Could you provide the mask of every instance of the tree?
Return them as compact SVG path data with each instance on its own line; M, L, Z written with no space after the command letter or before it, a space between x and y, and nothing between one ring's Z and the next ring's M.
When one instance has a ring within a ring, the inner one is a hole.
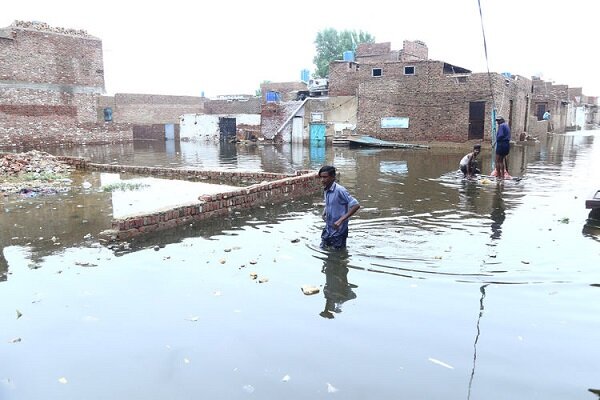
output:
M255 96L257 97L261 97L262 95L262 88L260 87L256 90L255 91ZM265 84L271 83L271 81L269 80L263 80L260 85Z
M343 51L355 51L359 43L375 43L375 37L366 32L345 30L338 33L334 28L326 28L318 33L314 42L316 46L316 54L313 60L316 67L313 77L326 77L329 72L329 63L334 60L343 60Z

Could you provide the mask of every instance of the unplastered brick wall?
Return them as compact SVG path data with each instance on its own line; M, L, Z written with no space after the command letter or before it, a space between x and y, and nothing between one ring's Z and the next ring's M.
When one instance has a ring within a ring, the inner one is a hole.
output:
M261 110L261 97L251 97L253 98L237 99L231 99L223 100L219 99L215 100L210 100L205 103L205 113L208 114L218 115L231 114L259 114Z
M102 48L101 40L82 31L70 30L62 28L52 28L46 24L16 21L11 25L3 30L10 31L11 38L0 39L0 81L61 84L104 88L104 82Z
M289 115L287 111L286 103L267 103L262 105L261 110L261 133L264 138L270 140L274 139L278 130L285 121Z
M244 185L286 178L289 175L264 172L242 171L217 171L197 169L169 168L156 167L134 166L92 163L89 159L78 157L69 157L63 156L59 159L79 169L108 172L128 173L146 176L155 176L179 179L208 181L212 182L233 184L235 185L242 184Z
M131 126L127 124L102 124L90 123L68 124L58 121L46 122L41 119L34 121L22 121L14 122L9 125L0 122L0 148L43 148L49 146L72 146L84 144L104 144L130 142L133 140Z
M332 61L329 66L329 92L330 96L355 96L357 92L360 77L359 72L359 64L355 62L343 61Z
M140 94L117 93L114 97L108 96L103 96L98 100L95 114L100 121L104 121L104 116L103 111L105 107L111 107L113 112L112 118L115 123L148 124L158 124L179 123L179 116L191 113L204 113L204 105L206 101L205 97Z
M288 177L274 181L257 184L237 190L218 194L201 196L197 204L181 206L165 211L114 220L112 224L112 230L103 232L101 236L106 240L125 240L141 234L168 229L195 221L199 221L230 214L235 210L251 208L264 204L280 203L295 198L316 194L321 188L317 174L313 171L300 171L298 176Z
M426 62L383 62L361 65L360 74L358 113L357 129L359 133L373 135L382 139L397 141L419 141L423 142L438 141L463 142L468 140L469 124L469 102L485 101L485 117L484 137L489 138L492 103L488 74L473 74L463 77L457 77L443 73L443 63L435 61ZM513 116L518 132L523 126L527 108L528 82L524 79L518 81L508 80L498 74L492 74L494 96L500 109L509 112L511 99ZM385 117L409 117L409 128L381 128L381 119ZM404 66L415 66L415 75L404 75ZM372 68L382 68L382 76L371 77Z
M428 48L424 42L418 40L414 41L405 40L403 43L403 48L400 52L399 57L400 61L428 60Z
M59 120L67 122L96 122L96 101L97 95L92 93L72 93L64 91L58 91L53 88L41 89L35 89L0 86L0 121L6 121L10 122L10 119L22 117L28 118L35 117L44 117L45 120Z
M129 139L132 135L126 126L107 129L102 126L92 126L97 120L97 98L104 90L102 41L80 30L52 27L44 23L15 21L12 25L1 30L0 43L0 147L53 145L60 144L106 143Z
M358 44L357 48L355 53L357 62L361 63L364 62L381 61L385 61L390 60L391 46L391 42L384 42L382 43L362 43Z

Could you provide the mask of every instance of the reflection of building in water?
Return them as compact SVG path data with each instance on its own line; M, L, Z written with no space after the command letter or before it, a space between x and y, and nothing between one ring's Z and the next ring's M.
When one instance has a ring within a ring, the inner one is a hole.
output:
M3 249L0 249L0 282L2 281L6 281L7 279L8 269L8 265L3 253Z
M324 309L320 314L322 317L330 319L334 318L334 313L342 313L342 304L357 297L352 289L358 286L349 283L347 276L349 271L347 266L348 262L348 254L346 250L343 250L329 252L323 266L322 271L326 276L326 282L323 290L326 300Z
M504 201L502 195L502 189L500 185L497 185L496 191L492 200L492 209L490 217L492 221L491 227L492 231L491 238L494 239L500 239L502 232L501 227L506 217L505 210L505 206Z

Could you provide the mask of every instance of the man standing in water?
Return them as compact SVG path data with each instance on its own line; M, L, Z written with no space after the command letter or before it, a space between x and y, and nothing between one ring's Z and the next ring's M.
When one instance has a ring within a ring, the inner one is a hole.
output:
M356 213L360 206L357 200L351 196L345 188L335 182L336 176L336 169L332 166L323 166L319 171L319 176L324 189L324 195L325 207L323 217L326 225L322 232L321 239L321 248L332 247L336 249L345 248L348 234L348 221L350 217Z
M510 128L502 116L497 116L496 120L498 127L496 137L495 175L497 179L504 179L506 173L508 175L506 160L510 150L510 143L511 135Z
M551 115L550 111L547 109L543 115L542 119L546 121L548 121L547 124L547 131L549 132L553 130L552 128Z

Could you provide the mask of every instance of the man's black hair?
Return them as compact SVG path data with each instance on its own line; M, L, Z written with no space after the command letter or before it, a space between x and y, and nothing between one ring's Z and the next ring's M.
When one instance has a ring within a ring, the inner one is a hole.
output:
M336 175L336 171L335 167L328 165L324 165L326 166L321 167L318 174L319 174L319 176L324 172L328 174L328 176L332 176L335 177Z
M477 150L481 150L481 145L479 144L475 144L473 147L474 151L476 148Z

